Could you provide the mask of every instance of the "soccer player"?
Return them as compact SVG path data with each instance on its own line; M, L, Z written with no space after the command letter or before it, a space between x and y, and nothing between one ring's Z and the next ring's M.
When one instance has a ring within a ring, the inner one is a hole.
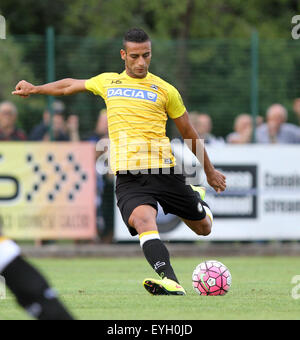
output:
M176 88L148 71L152 55L151 42L147 34L142 29L131 29L125 35L120 53L126 67L123 73L104 73L87 80L66 79L39 86L35 86L25 81L19 81L13 94L25 97L35 94L58 96L90 91L104 98L107 108L110 144L110 167L117 176L116 183L117 204L131 235L139 235L140 243L146 258L161 279L144 279L144 286L152 295L185 295L185 289L180 285L171 265L168 250L160 239L156 221L158 201L166 213L171 213L180 217L196 234L205 236L211 233L213 216L207 204L203 201L205 192L199 188L186 185L184 176L174 172L175 160L171 150L170 142L166 135L166 122L169 117L173 119L184 140L190 140L193 152L203 164L208 183L219 193L226 189L226 177L214 168L197 133L190 122L188 114L180 95Z
M12 241L0 235L0 273L4 278L7 285L16 297L19 304L33 317L40 320L72 320L73 318L57 298L55 291L51 289L44 277L31 265L22 257L20 249L18 245Z

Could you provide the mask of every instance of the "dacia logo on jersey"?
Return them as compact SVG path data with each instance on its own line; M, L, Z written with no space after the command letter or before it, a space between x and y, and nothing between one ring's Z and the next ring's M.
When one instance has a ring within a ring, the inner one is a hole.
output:
M153 92L149 91L136 89L126 88L112 88L107 90L107 96L108 98L115 97L124 97L138 99L148 100L154 102L156 102L157 98L157 94Z

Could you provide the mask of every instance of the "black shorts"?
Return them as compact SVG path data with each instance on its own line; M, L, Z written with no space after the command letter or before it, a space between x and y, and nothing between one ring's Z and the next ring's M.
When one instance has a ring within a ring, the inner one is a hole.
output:
M186 185L184 176L180 174L174 174L174 168L170 168L170 174L162 174L161 168L158 174L142 174L144 173L133 174L129 172L126 174L121 174L117 173L116 186L116 190L117 204L120 210L123 220L127 226L132 236L137 235L136 229L129 225L128 219L135 208L141 205L149 205L158 210L157 201L161 206L165 214L170 213L187 220L200 220L206 217L206 213L202 206L207 204L200 199L199 194L194 191L190 185Z

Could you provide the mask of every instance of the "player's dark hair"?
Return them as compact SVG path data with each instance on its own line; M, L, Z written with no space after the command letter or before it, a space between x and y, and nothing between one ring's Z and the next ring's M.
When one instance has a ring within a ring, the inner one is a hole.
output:
M142 43L148 41L150 41L150 39L146 32L143 30L139 28L133 28L126 32L123 39L123 44L125 48L126 42L131 42Z

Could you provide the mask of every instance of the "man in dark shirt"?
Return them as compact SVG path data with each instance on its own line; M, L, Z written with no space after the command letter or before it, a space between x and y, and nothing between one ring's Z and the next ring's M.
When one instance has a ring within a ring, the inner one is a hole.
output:
M34 127L31 132L29 136L29 140L34 141L50 141L50 140L56 141L63 142L67 141L76 142L80 141L79 128L79 119L77 115L71 114L66 121L65 118L65 104L61 101L58 100L53 103L53 110L52 123L51 121L51 114L48 109L45 109L43 116L43 121L39 124ZM52 124L52 131L53 135L51 140L50 125Z
M53 139L56 141L69 141L69 138L65 129L65 124L64 115L65 105L60 101L55 101L53 105L53 119L52 117ZM34 127L29 136L30 141L46 141L50 140L50 133L51 115L48 109L45 109L43 116L43 121L39 124Z
M16 106L12 103L8 101L3 101L5 102L0 103L0 141L23 141L27 139L27 138L24 132L20 129L16 127L16 123L18 114Z

